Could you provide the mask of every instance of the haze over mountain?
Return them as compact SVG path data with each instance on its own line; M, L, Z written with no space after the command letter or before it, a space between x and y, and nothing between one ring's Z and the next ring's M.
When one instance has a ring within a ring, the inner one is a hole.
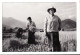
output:
M25 23L17 20L11 17L5 18L7 17L3 17L2 20L2 24L4 28L6 26L8 28L13 28L18 27L25 28L26 27Z

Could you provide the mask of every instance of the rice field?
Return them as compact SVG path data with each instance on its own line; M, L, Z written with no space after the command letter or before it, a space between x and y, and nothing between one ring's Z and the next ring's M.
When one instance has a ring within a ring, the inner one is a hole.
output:
M48 49L48 40L44 34L43 32L36 32L35 34L36 40L38 44L34 45L35 44L28 44L27 41L28 41L27 38L28 37L26 32L25 34L24 32L24 36L23 39L19 39L14 36L16 35L12 35L12 37L6 38L5 38L1 41L3 42L2 47L3 47L2 50L4 52L49 52ZM76 35L76 31L60 31L59 33L59 37L61 45L61 52L68 51L66 52L71 52L76 51L76 44L77 46L76 42L77 36Z

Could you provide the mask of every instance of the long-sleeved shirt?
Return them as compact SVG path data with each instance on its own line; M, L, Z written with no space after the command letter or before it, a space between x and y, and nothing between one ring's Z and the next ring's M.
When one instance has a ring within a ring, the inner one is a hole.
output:
M36 26L35 22L32 21L31 24L29 21L27 24L27 29L33 32L37 31L36 30Z
M60 18L56 15L53 16L49 15L49 16L45 18L44 27L44 31L47 32L58 32L59 30L60 27L61 29L61 22Z

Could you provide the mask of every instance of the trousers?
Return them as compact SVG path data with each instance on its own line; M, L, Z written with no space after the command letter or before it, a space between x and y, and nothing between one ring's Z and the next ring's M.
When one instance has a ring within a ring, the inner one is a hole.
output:
M28 31L28 44L35 44L35 34L34 36L35 32Z
M61 47L59 39L59 32L47 32L47 36L50 44L51 41L52 43L53 51L61 51Z

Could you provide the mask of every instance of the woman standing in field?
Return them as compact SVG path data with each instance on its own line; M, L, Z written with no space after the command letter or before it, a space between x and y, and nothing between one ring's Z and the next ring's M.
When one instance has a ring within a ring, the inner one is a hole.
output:
M27 28L26 28L28 31L28 44L35 44L35 35L34 35L36 30L36 26L34 22L32 21L31 17L29 17L26 19L30 22L27 23Z
M44 31L45 29L45 34L48 38L49 46L49 51L52 51L52 45L53 47L53 51L61 51L61 48L59 40L59 32L61 29L61 22L60 18L56 15L53 14L57 11L56 10L53 6L53 8L49 8L47 11L49 14L47 18L46 16L45 22L45 26L44 24L45 28Z

